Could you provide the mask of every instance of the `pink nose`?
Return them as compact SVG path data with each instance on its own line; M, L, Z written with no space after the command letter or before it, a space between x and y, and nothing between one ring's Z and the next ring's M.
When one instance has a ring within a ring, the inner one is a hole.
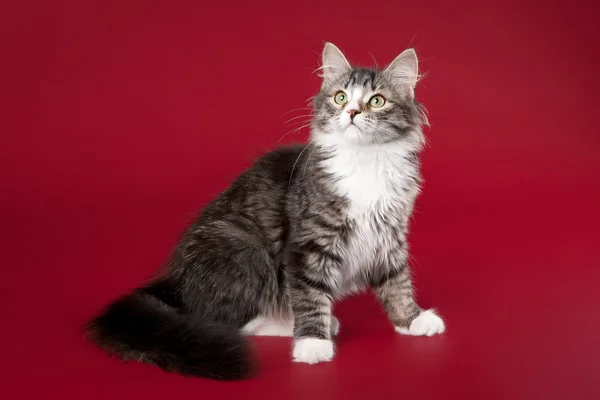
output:
M351 108L352 109L348 109L347 112L351 115L349 116L354 117L356 115L361 113L361 111L357 109Z

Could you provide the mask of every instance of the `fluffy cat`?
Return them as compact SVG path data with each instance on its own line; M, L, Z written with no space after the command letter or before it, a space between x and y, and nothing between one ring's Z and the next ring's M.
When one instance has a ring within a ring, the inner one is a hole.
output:
M407 228L420 183L418 156L424 140L421 127L425 121L414 95L418 74L418 59L413 49L404 50L385 70L353 68L337 47L328 42L323 49L322 86L314 101L310 140L307 145L280 148L261 157L201 212L174 250L163 272L148 284L116 300L87 325L89 336L102 348L125 359L146 362L180 374L220 379L240 379L250 376L254 370L247 335L294 336L293 360L311 364L329 361L335 356L333 338L339 330L339 323L331 312L334 301L370 287L380 300L397 332L410 335L433 335L445 331L444 321L431 310L423 310L415 303L408 264Z

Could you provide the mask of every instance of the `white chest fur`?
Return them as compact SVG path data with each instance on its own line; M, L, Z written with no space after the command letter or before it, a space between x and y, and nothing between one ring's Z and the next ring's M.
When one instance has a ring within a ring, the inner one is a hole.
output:
M339 280L339 296L360 290L366 285L365 277L370 268L385 262L392 249L404 239L402 231L396 228L406 221L412 211L412 207L419 190L414 181L418 174L417 166L410 162L407 157L411 149L402 143L367 147L350 144L337 138L325 138L316 142L332 153L331 157L322 162L324 169L336 178L335 191L349 201L347 216L353 228L350 240L342 251L344 262Z

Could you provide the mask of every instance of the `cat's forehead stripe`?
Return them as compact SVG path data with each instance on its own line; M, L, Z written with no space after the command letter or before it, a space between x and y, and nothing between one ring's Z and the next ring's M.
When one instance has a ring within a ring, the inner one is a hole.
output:
M374 70L360 69L356 69L351 72L345 85L347 87L358 86L369 87L373 90L375 90L375 85L376 73Z

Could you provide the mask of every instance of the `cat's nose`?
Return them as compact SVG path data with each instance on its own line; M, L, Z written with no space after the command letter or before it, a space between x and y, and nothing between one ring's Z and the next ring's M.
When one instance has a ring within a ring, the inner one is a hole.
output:
M350 114L351 121L357 115L361 113L361 111L357 109L351 108L346 111Z

